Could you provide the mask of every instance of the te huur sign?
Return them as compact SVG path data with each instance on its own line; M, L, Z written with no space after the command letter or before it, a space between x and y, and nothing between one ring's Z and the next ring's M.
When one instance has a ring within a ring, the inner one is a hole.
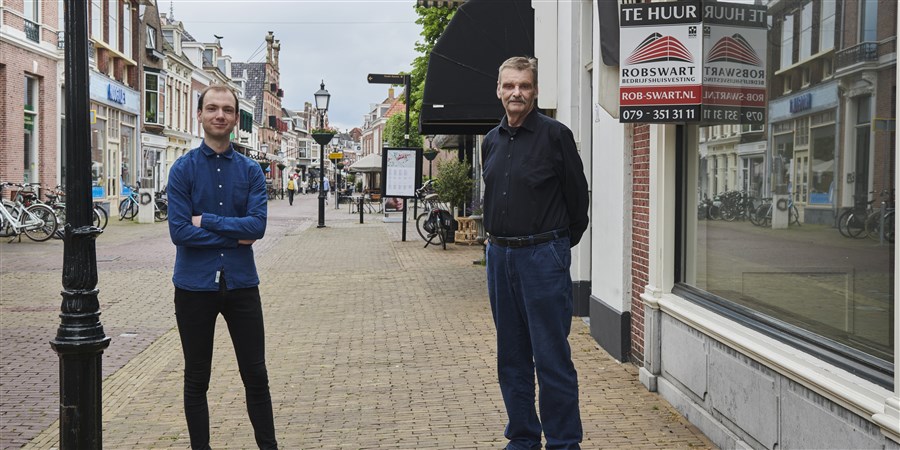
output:
M620 16L620 53L622 57L620 71L620 122L725 124L729 123L764 124L766 100L765 80L767 28L765 6L725 3L690 1L622 5Z

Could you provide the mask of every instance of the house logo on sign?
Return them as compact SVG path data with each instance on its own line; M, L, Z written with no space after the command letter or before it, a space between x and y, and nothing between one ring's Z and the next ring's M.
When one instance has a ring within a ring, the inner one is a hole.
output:
M762 66L762 61L752 47L742 35L738 34L733 34L735 35L722 37L719 41L715 43L708 53L707 58L707 63L718 62L730 62L747 65L756 66Z
M640 43L626 60L626 64L631 65L659 62L666 61L675 62L694 63L693 58L690 52L682 43L672 36L663 36L659 33L653 33Z

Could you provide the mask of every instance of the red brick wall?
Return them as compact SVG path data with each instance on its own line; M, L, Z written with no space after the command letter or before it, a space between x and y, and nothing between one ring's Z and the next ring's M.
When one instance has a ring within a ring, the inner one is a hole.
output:
M649 150L650 126L646 124L637 124L630 127L633 135L632 141L633 169L632 225L631 310L632 325L631 330L631 356L633 361L643 361L644 349L644 324L643 303L640 297L649 281Z
M56 61L4 42L0 42L0 90L3 94L0 99L0 181L21 183L24 176L23 158L24 144L24 103L25 75L33 76L38 81L37 150L38 180L45 185L53 186L57 184L58 122L57 92L58 88Z

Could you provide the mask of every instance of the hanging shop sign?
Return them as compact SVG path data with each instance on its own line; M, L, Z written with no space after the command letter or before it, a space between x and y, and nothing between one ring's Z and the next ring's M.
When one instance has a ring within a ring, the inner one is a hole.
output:
M708 2L703 5L703 33L702 122L707 123L730 124L764 124L766 105L766 69L767 23L766 6L743 4Z
M690 1L622 5L620 13L620 102L619 114L620 122L642 122L655 123L678 122L697 122L701 119L702 67L701 9L699 0Z

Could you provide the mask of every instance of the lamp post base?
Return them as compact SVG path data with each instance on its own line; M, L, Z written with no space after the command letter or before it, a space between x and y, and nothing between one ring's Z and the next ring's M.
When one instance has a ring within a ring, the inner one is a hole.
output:
M326 195L322 189L320 184L318 200L318 223L317 228L325 228L325 209Z

